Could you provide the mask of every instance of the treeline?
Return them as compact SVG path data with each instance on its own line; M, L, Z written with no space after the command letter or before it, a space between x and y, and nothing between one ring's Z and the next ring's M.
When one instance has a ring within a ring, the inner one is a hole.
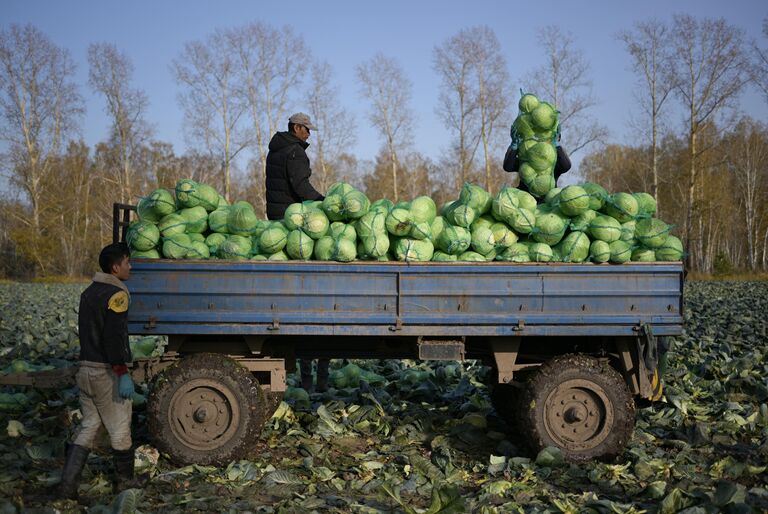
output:
M766 270L766 188L765 125L735 116L744 90L754 86L768 98L768 51L723 20L677 15L671 21L644 21L615 36L623 44L638 79L634 102L626 115L635 122L636 144L628 146L613 145L605 127L595 117L589 63L571 35L551 26L538 31L542 65L511 79L506 55L493 31L485 26L464 29L433 47L431 67L440 80L434 106L448 136L439 158L419 152L412 106L412 83L397 60L380 53L354 67L360 96L367 101L366 113L351 113L343 104L331 64L312 55L302 37L289 27L277 28L260 22L218 30L199 40L188 42L170 65L184 116L183 130L188 149L181 154L170 144L157 139L148 113L150 98L133 82L133 62L112 44L94 43L88 49L88 85L76 83L72 56L33 26L12 26L0 31L0 132L4 186L0 198L0 276L89 275L99 248L111 238L112 203L136 203L141 195L188 177L208 183L231 199L246 199L264 213L264 172L268 141L294 111L305 110L322 129L311 134L312 181L321 192L338 179L350 182L373 198L407 199L426 193L440 203L455 196L464 181L478 182L492 192L518 179L500 169L520 89L535 92L558 106L563 132L562 144L573 156L583 155L582 175L613 190L650 191L659 198L661 216L678 224L693 268L710 272L716 265ZM79 138L85 89L102 99L110 131L91 148ZM361 115L379 134L381 149L372 161L360 159L351 152Z

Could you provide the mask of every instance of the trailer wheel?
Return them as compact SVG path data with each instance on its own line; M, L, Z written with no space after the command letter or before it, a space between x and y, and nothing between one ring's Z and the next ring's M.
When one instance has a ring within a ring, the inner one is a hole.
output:
M571 354L556 357L543 364L528 381L521 398L520 426L533 450L538 451L548 446L558 446L569 461L581 461L595 459L611 459L622 452L633 431L635 419L635 405L623 379L616 370L594 358L576 354Z
M148 401L147 417L150 436L157 447L177 462L187 464L193 463L221 465L243 457L253 445L258 437L265 418L267 407L263 391L251 373L232 359L219 354L201 353L186 357L159 376L153 384Z

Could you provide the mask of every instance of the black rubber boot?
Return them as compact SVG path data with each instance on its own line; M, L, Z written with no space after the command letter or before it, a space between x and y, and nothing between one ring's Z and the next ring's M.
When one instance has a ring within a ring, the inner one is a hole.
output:
M76 500L78 496L77 492L82 471L87 460L90 450L84 447L75 444L71 444L67 447L65 464L62 473L62 477L57 492L58 497L64 499L72 499Z
M330 359L318 359L317 368L317 381L316 392L326 392L328 388L329 366Z
M301 385L304 390L309 393L313 392L312 359L300 359L300 363Z
M114 489L116 494L127 489L136 488L140 486L135 477L134 470L134 449L124 450L118 450L112 449L114 467L116 480Z

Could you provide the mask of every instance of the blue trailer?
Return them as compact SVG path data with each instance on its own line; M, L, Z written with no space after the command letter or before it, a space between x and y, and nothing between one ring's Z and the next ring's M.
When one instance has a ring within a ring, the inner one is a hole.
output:
M621 452L633 430L636 400L659 398L662 389L657 370L659 342L683 332L683 263L572 264L500 263L313 262L149 260L136 259L128 285L132 296L128 330L135 335L168 335L169 343L163 357L136 362L135 379L151 381L148 415L150 433L159 448L179 462L224 463L246 454L284 393L286 372L294 370L296 357L363 358L415 358L429 360L481 359L495 370L493 400L497 410L510 418L534 449L550 445L559 446L570 460L608 458Z

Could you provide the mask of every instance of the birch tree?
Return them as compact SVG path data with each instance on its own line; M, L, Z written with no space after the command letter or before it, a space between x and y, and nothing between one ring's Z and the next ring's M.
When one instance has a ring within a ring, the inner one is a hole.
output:
M675 91L685 110L688 140L687 199L685 225L685 245L689 252L689 266L693 257L702 255L702 237L697 238L697 246L692 246L694 221L697 212L696 201L699 184L699 161L708 148L699 146L699 135L726 109L733 106L747 79L743 41L743 31L730 25L723 19L707 19L699 20L689 15L675 15L673 27L673 80L676 86Z
M533 71L525 81L527 92L533 92L556 106L560 113L563 143L571 155L585 149L591 144L604 140L608 131L591 116L590 110L597 103L592 94L592 82L589 76L590 67L581 50L574 47L574 41L571 33L563 33L558 26L548 26L538 30L538 38L545 57L545 64Z
M151 136L151 130L144 117L149 104L146 94L140 89L131 87L133 65L129 57L117 49L115 45L107 43L90 44L88 49L89 75L89 83L94 92L103 96L106 103L105 109L110 119L110 143L117 149L118 167L119 171L116 178L106 174L104 180L117 186L120 201L127 202L135 201L135 197L146 185L146 173L136 168L140 153Z
M751 45L752 54L751 73L751 77L755 85L764 96L768 103L768 47L764 47L754 40ZM762 33L765 38L768 38L768 15L763 21Z
M8 29L0 31L0 130L0 139L8 148L2 160L3 172L8 176L10 185L21 190L29 204L29 210L19 211L18 220L32 235L20 246L22 251L34 261L40 270L44 272L42 221L44 205L41 201L48 178L54 171L53 162L69 136L77 131L79 119L83 111L81 98L74 80L75 66L67 50L58 47L42 32L33 26L11 25Z
M228 50L236 67L237 84L236 93L247 112L247 125L252 136L251 147L255 158L249 165L252 171L256 198L263 202L265 195L265 173L268 144L272 136L279 130L287 130L287 121L290 114L303 109L296 106L296 98L300 92L310 65L311 54L303 38L288 26L278 29L262 22L257 22L227 30L226 35Z
M378 54L371 59L357 66L356 73L361 86L361 93L371 104L369 115L370 121L379 131L384 140L384 145L390 162L393 200L398 202L399 180L398 171L399 165L398 152L408 145L411 139L413 124L413 114L409 105L412 93L412 83L407 77L397 61L382 54Z
M350 146L354 144L356 127L352 115L339 104L338 96L339 90L332 82L333 70L328 62L317 62L312 65L310 87L306 96L311 118L318 128L312 135L313 143L310 149L314 149L315 159L313 159L314 167L318 172L317 184L321 191L326 191L329 186L337 180L337 162L342 154L349 150Z
M670 97L675 85L670 71L671 49L670 31L665 24L657 20L650 20L636 23L632 31L623 31L618 36L632 60L632 68L638 77L639 88L638 99L642 110L646 117L647 127L650 132L650 152L651 194L659 201L659 172L658 168L659 152L659 129L664 105ZM661 213L661 205L657 205L657 209Z
M229 201L231 195L231 177L233 164L237 156L252 143L248 128L244 125L247 106L238 92L239 66L230 49L227 34L221 31L216 31L204 40L187 43L179 56L172 62L172 70L181 89L179 100L184 112L185 125L189 142L204 147L219 163L224 195Z

